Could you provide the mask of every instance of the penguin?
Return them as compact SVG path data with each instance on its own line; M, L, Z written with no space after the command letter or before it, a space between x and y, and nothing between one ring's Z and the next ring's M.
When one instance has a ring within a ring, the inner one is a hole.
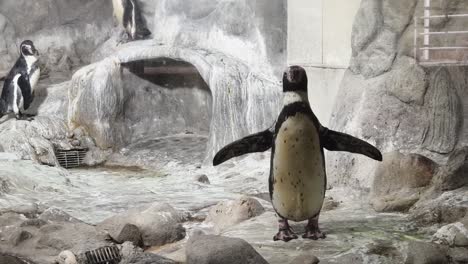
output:
M24 40L20 46L20 56L6 77L0 99L0 117L6 114L14 112L17 120L25 119L31 121L32 117L27 117L22 113L29 108L34 98L34 90L39 80L40 74L40 69L38 61L39 53L31 40Z
M307 76L305 70L299 66L291 66L286 69L283 75L283 107L275 123L267 130L246 137L236 141L222 148L215 156L212 164L216 166L234 157L256 152L272 151L270 163L269 190L272 205L278 216L279 230L272 240L287 242L298 237L289 226L288 219L297 222L308 220L303 238L316 240L325 238L326 234L320 230L318 222L326 191L326 177L324 148L331 151L344 151L365 155L377 161L382 161L382 154L377 148L366 142L347 134L331 130L321 125L311 108L308 100L307 85Z
M119 23L124 29L129 39L132 40L144 39L148 37L151 33L149 29L147 28L138 3L137 0L113 0L114 15Z

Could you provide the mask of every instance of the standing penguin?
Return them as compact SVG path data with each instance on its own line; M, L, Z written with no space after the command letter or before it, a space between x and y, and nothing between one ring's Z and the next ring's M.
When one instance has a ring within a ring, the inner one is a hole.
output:
M17 119L27 119L31 122L32 118L24 116L22 112L30 107L34 97L34 90L38 82L40 75L40 70L38 60L39 54L32 41L26 40L20 44L20 56L7 76L5 80L0 100L0 117L6 114L13 112L15 113Z
M144 39L152 34L148 28L147 28L138 3L137 0L112 0L113 4L114 14L117 19L119 23L124 29L128 36L132 40Z
M283 108L274 126L262 132L245 137L222 148L214 157L213 164L218 165L234 157L253 152L263 152L272 148L269 182L269 191L273 207L279 217L279 231L272 239L286 241L298 238L288 224L288 220L299 221L308 220L303 238L313 239L326 238L325 234L320 231L318 224L319 215L323 204L326 188L326 180L325 161L323 148L333 151L344 151L362 154L381 162L382 158L380 151L373 146L361 140L346 134L330 130L322 126L312 111L308 101L307 88L307 78L305 70L297 65L287 68L283 76L283 83L284 101Z

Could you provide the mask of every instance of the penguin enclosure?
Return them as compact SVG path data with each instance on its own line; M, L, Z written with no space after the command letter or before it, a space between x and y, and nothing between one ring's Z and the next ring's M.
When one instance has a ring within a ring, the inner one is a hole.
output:
M316 263L377 264L468 263L468 40L468 2L452 0L254 0L58 0L54 1L0 0L0 264L87 264L92 263L285 264Z

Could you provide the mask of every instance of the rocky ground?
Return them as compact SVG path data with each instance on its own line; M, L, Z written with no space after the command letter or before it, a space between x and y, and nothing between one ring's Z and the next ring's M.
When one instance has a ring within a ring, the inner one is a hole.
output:
M448 225L447 221L424 223L427 218L416 213L377 213L371 208L368 194L346 188L333 188L328 191L325 206L320 220L322 228L328 235L326 239L318 241L299 239L287 243L271 240L276 231L276 218L267 194L268 154L259 154L224 164L216 168L202 162L206 139L202 136L181 134L174 136L149 140L127 147L118 154L114 154L106 166L70 170L41 166L29 161L18 160L14 155L0 154L1 182L0 247L6 259L19 256L34 263L76 263L84 263L84 252L116 244L123 256L122 263L316 263L314 256L322 263L468 263L468 220L462 217ZM293 223L293 229L300 234L305 223ZM150 153L160 161L145 158ZM459 203L467 205L467 199L460 199ZM115 166L120 163L130 167Z

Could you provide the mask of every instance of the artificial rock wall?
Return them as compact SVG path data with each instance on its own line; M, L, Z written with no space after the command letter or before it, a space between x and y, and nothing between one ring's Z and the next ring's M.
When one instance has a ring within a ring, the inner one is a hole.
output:
M226 144L247 134L270 127L278 113L281 93L280 76L286 64L286 1L281 0L269 1L226 0L210 1L201 0L191 1L166 1L140 0L146 21L153 34L151 39L118 45L119 30L113 19L111 2L94 0L63 0L27 1L5 0L0 3L0 69L3 74L8 71L18 55L17 47L22 39L32 39L41 53L42 70L38 104L34 106L34 112L54 119L59 118L65 125L60 130L71 132L67 136L84 137L88 147L91 138L100 149L115 149L127 143L138 130L163 134L163 129L155 124L142 129L127 130L129 116L133 125L138 125L134 110L125 106L135 105L135 98L128 89L128 79L122 67L124 63L165 58L189 63L195 67L209 88L211 104L209 123L205 129L209 134L207 157ZM48 142L45 160L55 160L52 151L54 143L48 139L52 133L39 131L37 136ZM16 146L22 144L22 148L34 152L34 148L27 135L17 143L4 147L5 151L15 152ZM149 109L145 114L151 113L154 103L143 100L141 108ZM14 120L2 123L3 131L8 131ZM57 140L66 140L66 134L62 132ZM183 104L191 108L199 103L189 103ZM23 153L22 157L29 158L35 155ZM19 17L27 17L27 22L21 21ZM26 10L36 10L32 14ZM195 109L182 109L187 112ZM152 87L157 90L164 87Z
M468 115L467 86L467 67L421 67L415 61L413 51L414 27L413 15L421 15L423 1L363 0L353 25L352 42L353 52L350 67L343 78L331 119L330 126L334 129L358 136L375 144L384 153L395 151L422 154L440 163L444 163L447 156L468 143L466 120ZM370 188L375 177L375 169L378 164L364 157L342 153L328 153L328 172L331 183L339 185L349 185L366 189ZM460 14L467 10L468 5L462 1L442 1L443 9ZM449 28L468 28L466 20L449 19L437 25L441 32Z
M147 21L153 33L152 40L133 42L116 48L114 39L110 39L97 50L95 58L100 56L106 58L79 71L74 75L70 94L69 123L72 129L84 127L96 141L97 145L102 148L121 146L127 136L121 121L125 98L122 86L122 75L119 69L119 64L145 60L167 58L177 61L188 62L196 68L209 88L212 96L211 123L209 127L209 139L207 157L212 156L215 151L231 141L256 131L265 129L271 125L278 112L281 90L280 81L281 73L285 65L286 25L286 7L284 1L193 1L189 3L178 1L142 1ZM194 105L187 103L187 107Z

